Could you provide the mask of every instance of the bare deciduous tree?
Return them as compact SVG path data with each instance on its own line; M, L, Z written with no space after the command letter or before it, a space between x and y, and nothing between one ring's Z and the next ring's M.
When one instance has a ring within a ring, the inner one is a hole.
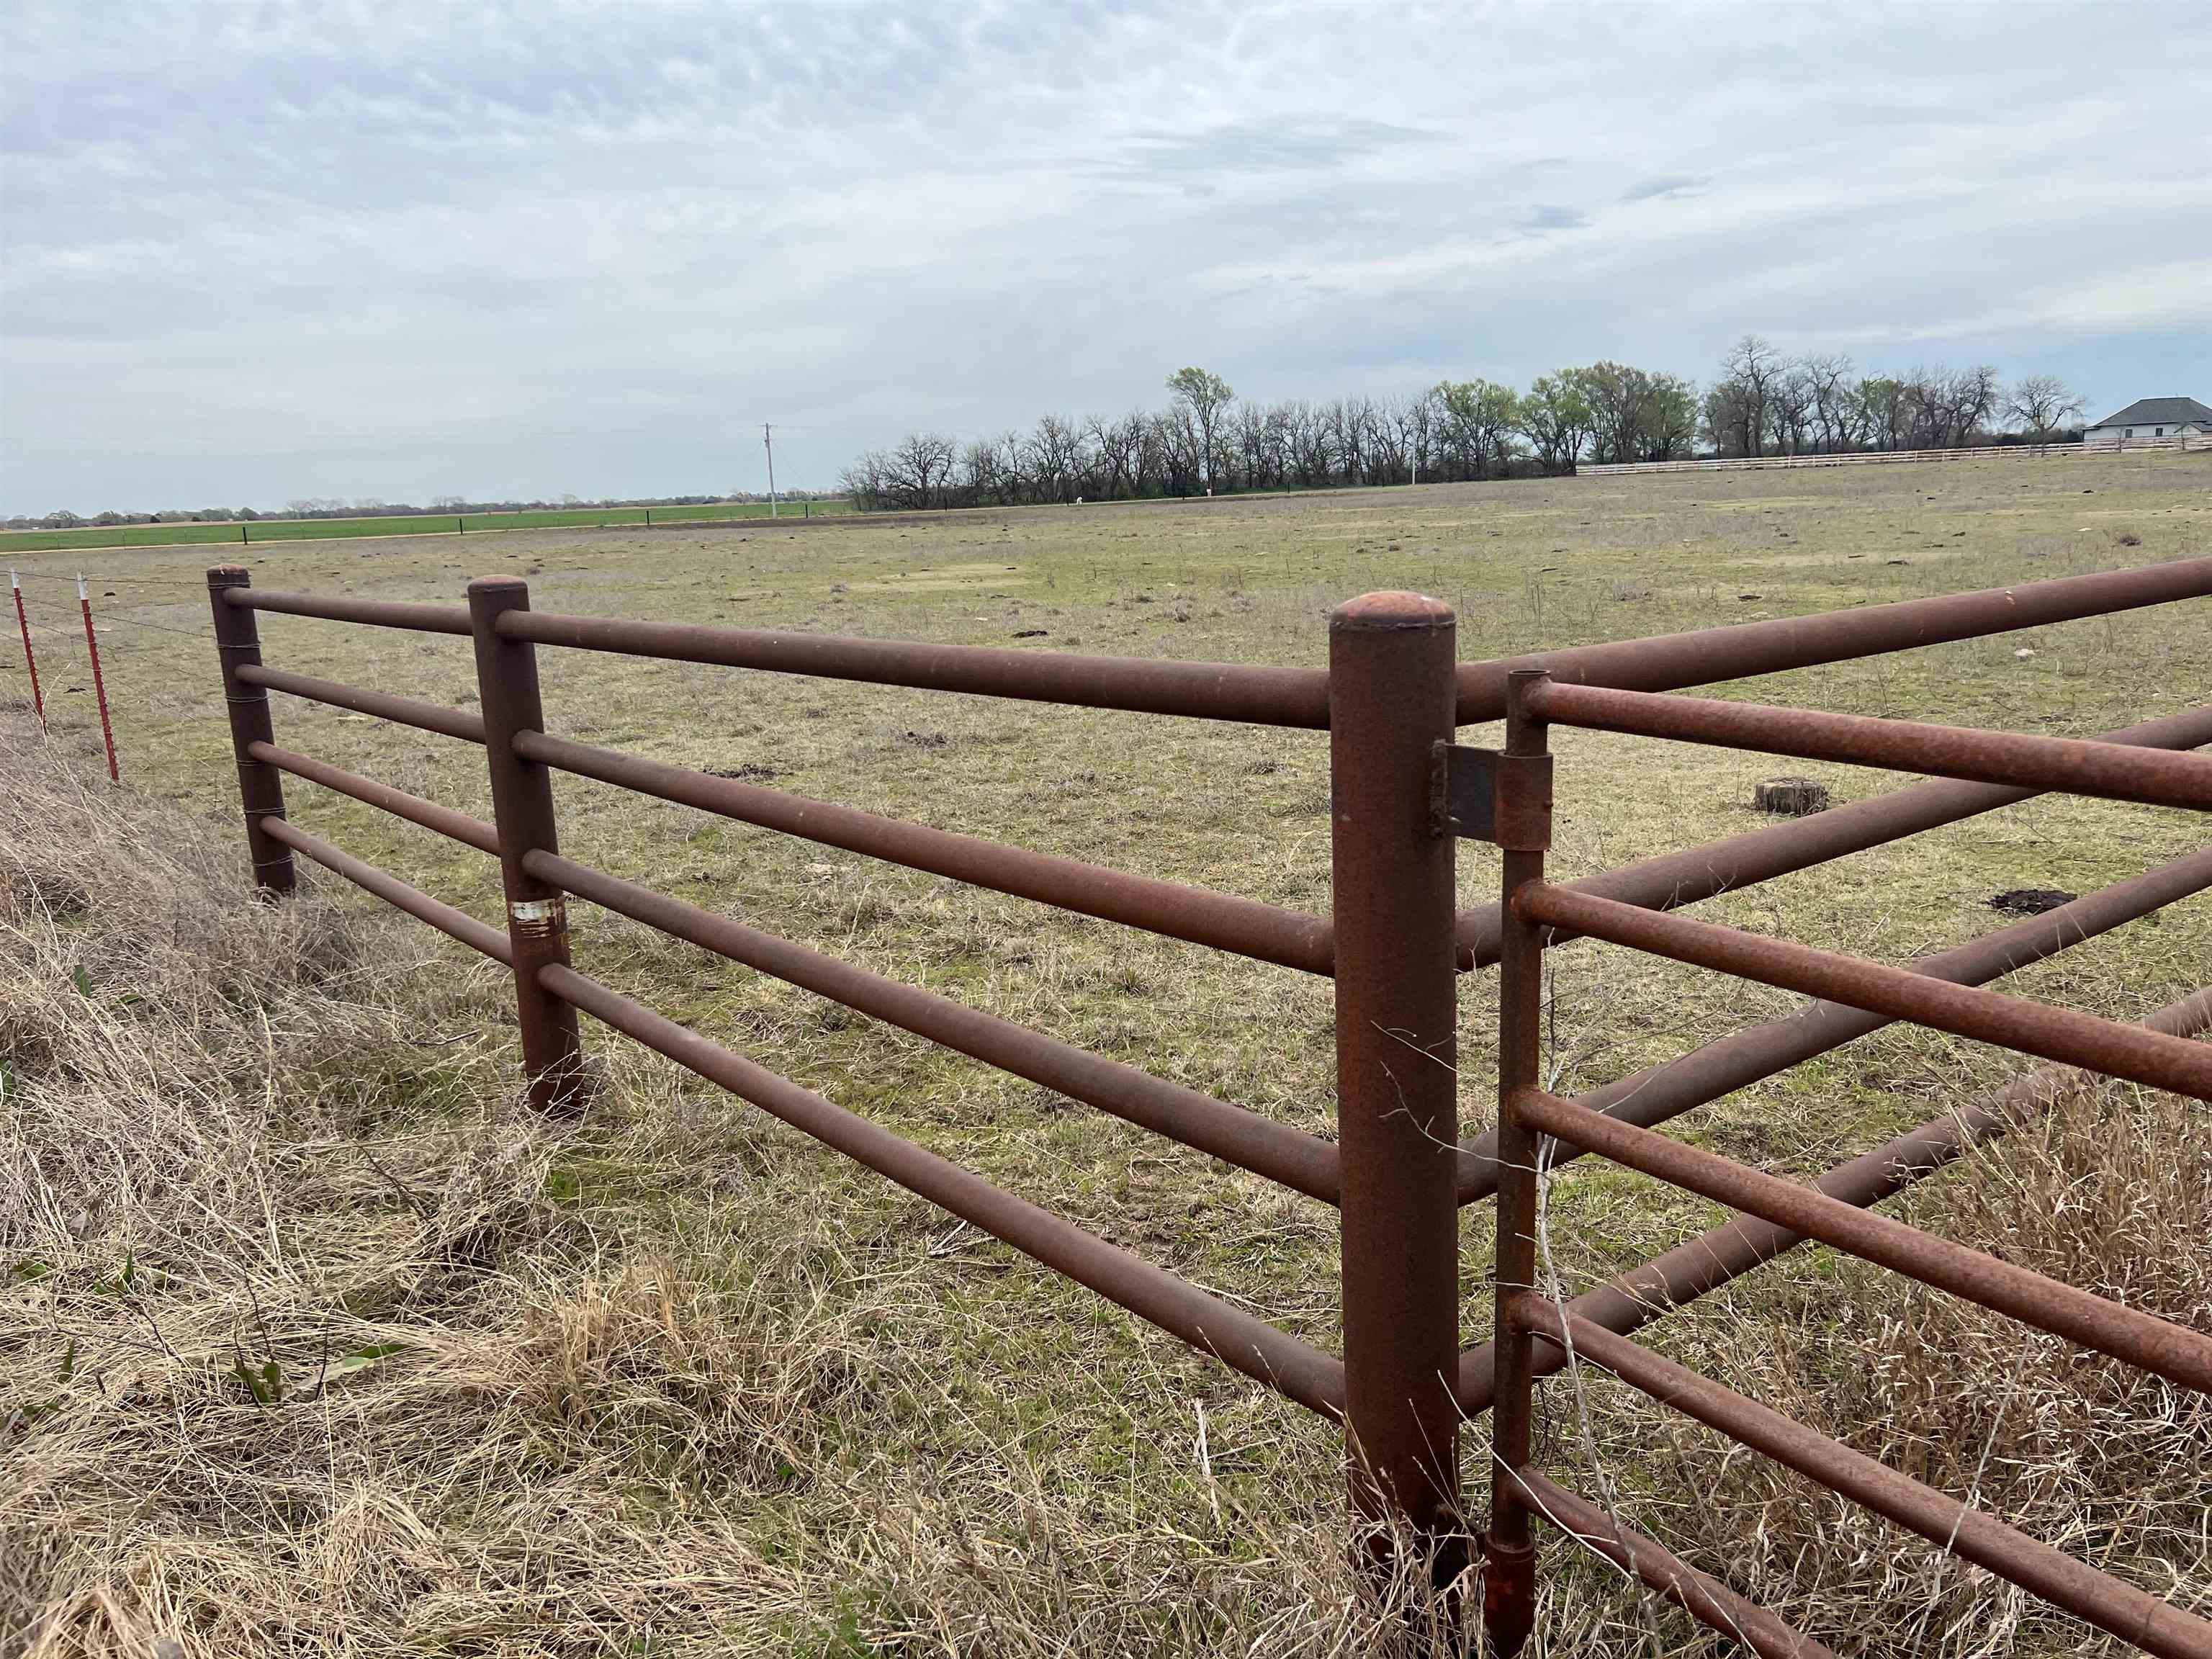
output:
M1838 453L1859 447L1857 434L1863 423L1863 407L1856 395L1856 385L1854 366L1849 356L1834 354L1805 357L1799 366L1811 396L1811 414L1814 440L1819 448L1826 453Z
M1085 433L1095 459L1099 481L1095 493L1105 498L1124 498L1139 494L1138 470L1144 439L1146 418L1139 411L1114 421L1093 415L1085 421Z
M1033 500L1048 502L1071 503L1081 491L1085 459L1080 432L1072 421L1057 416L1042 416L1023 449Z
M1723 386L1731 388L1733 396L1729 409L1741 454L1754 456L1764 453L1770 425L1770 409L1773 384L1784 371L1783 359L1774 347L1759 335L1747 333L1733 346L1723 361Z
M2055 374L2039 374L2026 377L2013 386L2003 407L2006 418L2033 441L2041 443L2069 424L2081 420L2085 413L2085 401Z

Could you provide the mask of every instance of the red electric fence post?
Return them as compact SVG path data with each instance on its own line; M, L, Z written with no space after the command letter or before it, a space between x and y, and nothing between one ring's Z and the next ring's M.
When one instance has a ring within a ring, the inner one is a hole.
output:
M528 611L528 586L519 579L495 575L477 578L467 591L518 1002L519 1022L530 1102L540 1112L574 1116L583 1109L585 1083L575 1006L549 994L538 981L541 968L569 965L564 894L525 870L525 856L533 851L558 855L550 773L516 751L518 732L542 733L544 720L534 644L501 636L496 625L504 613Z
M42 697L21 587L19 576L11 568L10 580L36 714L43 733L46 726Z
M112 782L119 782L119 774L107 700L106 696L97 638L84 577L79 573L76 581L108 768Z
M1455 617L1446 604L1413 593L1381 592L1347 602L1330 616L1329 706L1338 1108L1341 1191L1341 1287L1350 1494L1377 1577L1394 1575L1401 1547L1439 1589L1454 1583L1467 1563L1468 1540L1460 1512L1455 1377L1459 1345L1454 842L1431 823L1431 784L1436 750L1454 734Z

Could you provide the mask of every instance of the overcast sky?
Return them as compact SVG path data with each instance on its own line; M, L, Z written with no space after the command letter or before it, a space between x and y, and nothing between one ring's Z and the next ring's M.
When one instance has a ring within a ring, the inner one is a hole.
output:
M1408 391L1446 376L1509 380L1606 356L1703 378L1742 331L1881 366L1993 361L2005 374L2057 371L2101 412L2144 394L2212 395L2212 8L2200 3L1685 7L953 7L530 3L190 4L8 0L0 29L6 82L0 509L276 506L289 497L659 494L763 487L760 422L777 422L780 483L830 485L854 451L924 425L973 435L1036 417L1158 404L1167 373L1198 362L1259 398Z

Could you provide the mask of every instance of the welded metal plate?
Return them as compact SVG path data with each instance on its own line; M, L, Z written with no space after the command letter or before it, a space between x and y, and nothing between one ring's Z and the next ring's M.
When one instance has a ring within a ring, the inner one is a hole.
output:
M1440 742L1436 745L1436 762L1431 776L1431 823L1433 834L1487 841L1494 841L1498 750Z
M1431 833L1484 841L1511 849L1540 851L1549 848L1553 760L1549 755L1516 757L1487 749L1438 742L1431 776Z

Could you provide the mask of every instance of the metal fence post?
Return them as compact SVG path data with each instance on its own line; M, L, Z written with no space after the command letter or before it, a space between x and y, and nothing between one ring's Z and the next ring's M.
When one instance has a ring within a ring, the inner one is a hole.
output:
M1436 1585L1453 1583L1468 1560L1457 1470L1458 1268L1454 842L1431 819L1431 793L1437 744L1450 740L1454 729L1455 617L1445 603L1410 592L1375 592L1350 601L1331 613L1329 685L1337 1071L1341 1193L1341 1282L1350 1492L1374 1566L1395 1571L1401 1539L1423 1555Z
M108 702L106 698L98 641L85 577L80 573L76 578L98 710L111 782L119 782L119 772Z
M47 730L41 690L35 663L35 656L17 572L11 568L9 572L12 594L18 620L36 715L43 734Z
M1541 834L1502 835L1503 857L1498 1066L1498 1118L1495 1219L1493 1344L1495 1355L1491 1510L1485 1537L1485 1621L1492 1647L1510 1659L1527 1641L1534 1622L1535 1560L1529 1510L1516 1472L1530 1461L1533 1398L1530 1334L1512 1318L1513 1304L1534 1289L1537 1138L1518 1118L1516 1094L1540 1082L1543 949L1541 927L1516 915L1514 899L1522 888L1544 879L1550 793L1549 769L1500 764L1496 817L1501 825L1543 823ZM1508 677L1505 757L1548 759L1547 727L1523 714L1525 692L1549 677L1540 672L1515 672Z
M516 754L513 743L517 732L543 730L543 714L534 645L498 635L496 619L506 611L528 609L528 586L518 578L494 575L472 580L467 590L491 788L516 985L520 1030L531 1103L542 1112L573 1115L582 1109L585 1083L576 1011L547 993L538 983L538 969L550 963L567 966L569 960L564 895L525 872L522 860L529 850L558 851L550 779L546 769Z
M289 893L295 887L295 872L291 849L264 833L263 819L285 817L281 775L276 767L250 756L249 746L254 742L274 743L267 689L237 679L238 667L261 663L255 611L227 602L227 590L250 586L250 573L238 565L222 565L206 572L224 696L232 738L253 876L258 891L271 895Z

